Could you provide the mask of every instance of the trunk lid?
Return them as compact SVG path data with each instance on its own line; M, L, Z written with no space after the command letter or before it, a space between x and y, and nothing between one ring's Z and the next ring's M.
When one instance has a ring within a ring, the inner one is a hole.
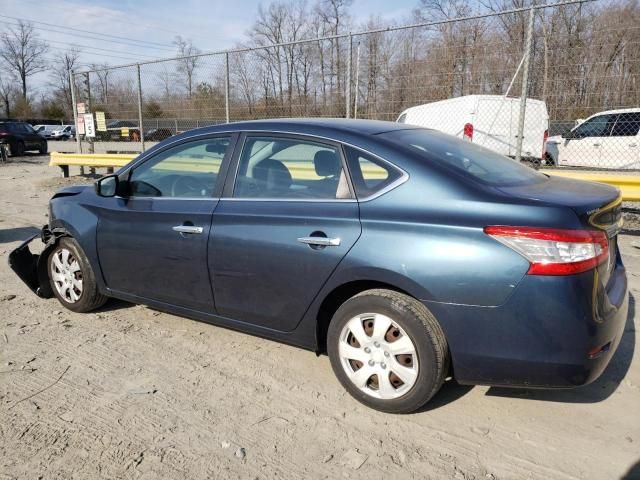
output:
M621 227L622 211L621 213L620 191L615 187L600 183L577 180L561 177L549 176L547 180L526 185L510 186L504 186L497 188L503 193L516 197L552 205L566 206L574 210L579 217L585 228L596 228L605 230L611 235L615 235Z
M539 202L551 205L559 205L568 207L574 210L585 229L597 229L606 231L609 241L609 257L608 261L600 265L597 270L603 285L607 285L613 271L618 263L617 240L617 235L622 227L622 220L621 195L619 189L602 183L591 182L560 177L549 176L547 180L528 185L500 187L500 191L511 196Z

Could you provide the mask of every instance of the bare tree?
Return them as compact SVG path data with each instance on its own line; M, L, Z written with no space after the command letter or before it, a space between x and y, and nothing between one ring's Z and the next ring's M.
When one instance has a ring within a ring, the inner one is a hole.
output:
M180 36L176 36L173 44L177 47L178 64L177 71L185 76L184 77L185 86L187 90L189 98L191 98L193 91L194 77L194 73L200 62L200 57L192 57L200 53L199 49L195 47L190 39L185 39Z
M22 94L23 99L27 100L27 78L46 69L45 55L48 51L48 45L39 38L38 34L34 32L34 28L32 24L27 22L19 21L17 28L10 27L0 35L0 55L5 61L9 67L21 82Z
M325 35L339 35L348 31L351 20L349 13L349 8L354 0L318 0L315 10L317 14L325 25ZM343 61L340 45L340 39L332 39L330 42L332 51L335 55L335 69L337 93L339 97L342 90L342 84L345 83ZM332 54L332 63L334 62Z
M12 103L18 94L18 92L13 84L5 79L7 78L0 77L0 100L3 104L4 114L5 118L10 118L12 111Z
M70 74L78 65L81 53L78 48L73 48L64 52L54 56L50 74L50 84L54 89L54 95L58 95L61 99L64 105L65 113L73 112L70 77Z

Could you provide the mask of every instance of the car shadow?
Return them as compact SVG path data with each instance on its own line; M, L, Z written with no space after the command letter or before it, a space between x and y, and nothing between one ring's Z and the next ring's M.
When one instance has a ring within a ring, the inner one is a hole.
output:
M22 241L27 239L33 235L39 233L40 229L30 226L28 227L20 227L4 229L0 229L0 243L8 243L16 241Z
M42 154L34 152L25 152L24 154L18 157L9 156L5 164L25 164L23 163L32 164L41 164L49 159L49 154ZM0 161L0 165L2 164Z
M135 304L118 299L114 298L109 298L107 302L101 307L93 311L92 313L101 313L115 311L123 309L132 308Z
M602 375L594 382L586 386L574 389L562 389L552 390L492 387L485 393L489 396L510 397L531 400L571 403L597 403L605 400L615 392L629 370L634 354L636 339L636 334L634 322L636 302L634 296L630 294L629 299L629 311L622 338L616 352Z
M461 398L472 390L475 386L471 385L464 385L458 384L454 379L448 379L442 386L436 395L425 405L413 413L416 414L426 412L440 408Z
M636 480L640 479L640 460L638 460L635 464L631 466L627 472L621 477L621 480Z

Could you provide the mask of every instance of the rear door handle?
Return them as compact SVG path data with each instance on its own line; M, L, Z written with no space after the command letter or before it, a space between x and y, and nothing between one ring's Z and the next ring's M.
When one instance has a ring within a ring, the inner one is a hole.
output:
M341 242L340 238L314 237L299 237L297 240L302 243L310 245L325 246L339 246Z
M601 145L598 143L594 143L593 145L594 147L598 147Z
M180 225L172 227L172 230L176 232L190 234L202 234L203 232L203 227L194 226L186 225Z
M629 147L633 147L631 148L637 147L637 144L633 143L635 144L629 144Z

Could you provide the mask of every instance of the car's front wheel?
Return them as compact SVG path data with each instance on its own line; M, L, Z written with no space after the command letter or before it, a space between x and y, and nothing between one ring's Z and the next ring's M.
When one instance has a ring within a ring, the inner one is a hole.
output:
M17 141L12 145L11 150L11 155L14 157L18 157L24 155L25 151L25 146L23 142L21 141Z
M415 411L428 402L441 386L448 371L449 357L447 343L439 323L421 302L402 293L381 289L364 291L346 301L336 312L330 324L327 336L327 349L334 372L342 384L357 400L374 409L392 413L407 413Z
M81 313L90 311L100 307L107 301L107 297L101 294L98 290L94 273L89 262L81 248L73 238L63 237L57 244L50 253L48 260L48 266L50 282L54 294L61 304L70 310Z

